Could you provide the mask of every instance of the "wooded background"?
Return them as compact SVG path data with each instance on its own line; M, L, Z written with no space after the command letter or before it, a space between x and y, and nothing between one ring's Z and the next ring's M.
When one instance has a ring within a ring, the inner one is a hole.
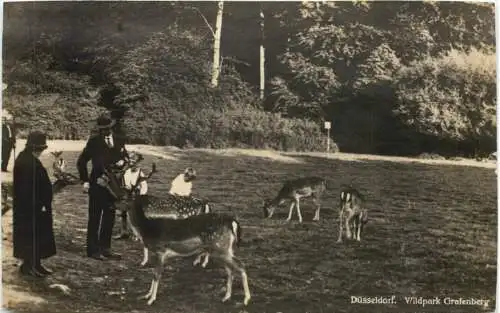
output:
M323 150L325 146L323 121L332 121L331 139L340 151L381 154L414 155L425 152L451 156L481 156L496 150L496 79L494 3L432 2L357 2L224 2L221 22L220 58L222 62L216 88L213 84L214 35L219 2L26 2L4 3L3 57L3 81L9 85L3 95L3 105L12 111L21 136L31 129L45 130L52 138L85 139L98 113L108 111L120 119L119 130L125 132L133 143L221 148L226 147L250 147L286 150ZM264 90L259 90L261 75L260 51L265 51Z

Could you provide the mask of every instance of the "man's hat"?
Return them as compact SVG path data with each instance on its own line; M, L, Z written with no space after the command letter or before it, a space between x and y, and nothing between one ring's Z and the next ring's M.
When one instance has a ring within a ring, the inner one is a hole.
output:
M26 146L38 150L43 150L47 148L46 135L43 133L39 131L34 131L29 134L27 139Z
M100 129L106 129L111 128L115 125L116 121L107 116L103 115L104 116L100 116L97 120L97 128Z

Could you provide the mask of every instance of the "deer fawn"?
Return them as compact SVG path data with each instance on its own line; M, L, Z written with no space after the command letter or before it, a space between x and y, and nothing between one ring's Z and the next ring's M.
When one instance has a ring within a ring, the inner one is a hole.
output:
M52 155L55 159L52 165L53 170L54 172L54 176L65 172L66 166L66 162L61 156L63 152L61 151L55 151L51 152Z
M145 251L151 251L151 259L154 263L153 277L149 291L140 299L146 299L149 306L156 300L159 282L163 271L164 265L168 258L179 257L188 257L194 255L212 255L210 256L225 265L227 276L226 293L222 300L224 302L230 299L232 294L233 271L239 271L242 277L244 293L244 304L247 305L251 297L248 285L247 275L242 263L234 257L233 245L241 242L241 228L239 222L234 218L224 214L211 213L191 216L184 219L175 219L162 216L154 217L147 217L143 209L142 196L134 196L133 202L125 202L124 208L128 211L129 217L128 221L134 233L140 240Z
M263 209L265 218L271 218L275 210L274 209L288 200L292 201L286 221L290 221L291 219L294 206L297 208L297 212L300 224L302 221L302 217L299 204L301 198L307 198L311 197L314 203L317 206L313 220L317 222L320 218L320 210L321 206L320 202L322 193L326 190L326 182L324 179L317 177L307 177L294 180L286 181L283 185L277 196L273 199L267 199L265 200Z
M79 178L74 175L70 173L66 172L66 161L62 157L62 151L55 151L51 153L55 159L52 165L53 174L56 179L52 184L53 188L53 193L57 193L61 191L64 187L77 184L79 182Z
M337 241L338 243L342 242L343 227L345 226L346 236L350 240L352 237L352 233L354 233L354 237L357 241L361 241L361 232L368 219L368 211L363 208L364 204L364 200L359 191L354 188L349 186L350 187L345 187L341 190L340 197L339 236Z

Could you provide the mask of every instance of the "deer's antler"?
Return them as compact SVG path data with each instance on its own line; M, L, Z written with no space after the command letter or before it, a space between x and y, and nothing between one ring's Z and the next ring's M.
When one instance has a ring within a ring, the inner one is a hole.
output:
M154 163L152 163L152 165L151 172L145 177L139 177L135 184L133 185L131 190L135 190L140 184L141 182L149 180L149 179L153 174L157 172L156 164Z
M57 158L61 156L63 152L61 151L54 151L50 153L52 154L52 155Z

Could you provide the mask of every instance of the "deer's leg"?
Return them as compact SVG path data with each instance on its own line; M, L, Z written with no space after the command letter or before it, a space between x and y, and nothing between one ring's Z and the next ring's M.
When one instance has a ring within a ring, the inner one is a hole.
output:
M338 243L342 242L342 237L344 221L343 222L344 216L344 208L342 208L339 215L339 236L337 242Z
M299 202L301 200L297 199L296 208L297 208L297 212L299 220L299 223L302 223L303 219L301 214Z
M153 292L154 286L154 282L155 282L153 278L152 280L149 291L148 291L146 295L139 297L139 299L149 299L151 296Z
M143 259L141 263L140 264L141 266L145 266L147 264L149 251L147 247L143 247Z
M158 290L159 282L161 278L163 269L163 260L159 260L154 270L154 274L152 282L152 287L151 294L148 293L149 297L147 297L148 301L147 304L150 305L156 300Z
M209 259L209 253L205 253L205 258L203 264L202 262L202 267L205 268L208 263Z
M201 261L201 258L203 254L200 254L200 256L199 254L193 262L193 266L194 266L198 265Z
M115 240L119 240L128 238L129 236L128 231L127 212L125 211L120 211L120 217L121 223L120 228L120 234L116 235L114 238Z
M232 292L233 276L231 268L227 266L225 266L225 269L227 274L226 293L222 300L222 302L225 302L231 298Z
M243 302L245 306L250 302L251 296L249 287L248 282L248 277L245 269L243 264L238 260L234 257L224 254L217 254L215 253L211 256L218 261L222 262L226 268L228 275L228 281L227 283L229 287L229 279L230 279L229 275L234 271L240 272L242 280L242 284L244 292L244 300ZM223 301L227 301L231 297L231 293L227 291L233 291L229 288L226 289L226 294L223 299ZM231 286L232 288L232 281Z
M360 234L361 236L361 229L362 225L361 218L362 218L361 214L360 214L357 219L357 235L356 237L357 241L361 241Z
M293 202L292 203L289 210L289 214L286 220L286 221L290 221L292 216L293 209L296 204L297 203Z
M204 269L205 268L208 262L208 258L209 254L206 252L202 252L204 253L199 254L195 260L194 259L193 266L195 266L201 263L201 265ZM202 263L201 261L202 257L205 257L204 261Z
M313 198L313 202L317 207L313 220L314 221L319 221L320 217L320 211L321 205L319 201L319 199L315 198Z
M351 227L352 213L350 210L347 215L347 217L345 221L346 233L346 235L347 239L351 239L352 237Z

